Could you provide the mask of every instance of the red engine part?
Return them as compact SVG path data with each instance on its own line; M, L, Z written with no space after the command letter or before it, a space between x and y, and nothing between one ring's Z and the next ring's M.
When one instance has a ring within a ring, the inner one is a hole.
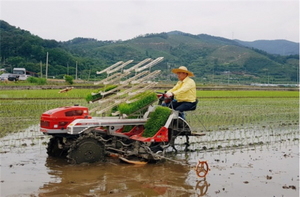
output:
M41 115L40 122L40 131L45 133L52 134L59 133L63 133L65 132L61 132L66 129L68 125L69 124L76 119L88 119L92 118L89 115L88 109L87 107L79 106L69 106L65 107L61 107L53 109L50 110L45 112Z

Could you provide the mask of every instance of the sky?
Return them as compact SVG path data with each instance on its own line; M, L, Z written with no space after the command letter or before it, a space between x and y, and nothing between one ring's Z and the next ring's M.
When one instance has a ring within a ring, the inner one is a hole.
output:
M174 31L176 30L196 35L201 34L206 34L231 39L236 39L244 41L284 39L295 42L299 42L299 0L293 0L183 0L76 0L31 0L0 0L0 19L6 21L11 25L28 31L44 39L53 39L57 41L67 41L77 37L92 38L103 41L106 40L126 40L150 33L158 33Z

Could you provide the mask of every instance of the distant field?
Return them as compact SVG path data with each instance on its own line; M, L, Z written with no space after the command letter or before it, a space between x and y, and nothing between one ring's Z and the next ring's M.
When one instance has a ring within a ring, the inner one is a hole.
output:
M45 90L1 90L0 93L0 99L19 98L46 98L44 99L51 98L63 98L61 99L68 98L85 98L86 95L92 92L92 90L88 89L73 89L65 93L57 93L60 91L56 89L47 89Z
M223 90L225 91L197 91L197 97L201 97L205 98L209 97L216 98L228 97L245 98L289 98L295 98L299 97L299 92L297 91L229 91Z
M231 98L229 97L225 99L208 99L204 98L199 100L197 111L187 112L187 118L191 125L202 131L209 130L229 130L233 128L245 128L250 126L252 127L256 125L267 126L273 125L275 127L282 125L287 125L291 124L295 125L299 124L299 98L279 98L281 97L273 98L266 97L254 98Z
M0 99L20 98L59 98L63 99L68 98L85 98L85 96L96 90L86 89L75 89L65 93L57 93L60 91L55 89L41 90L0 90ZM254 97L261 98L299 98L299 91L235 91L219 90L217 91L197 91L197 97L202 98L225 98L232 97L241 98L239 97L248 98L256 98ZM162 90L157 92L163 92Z
M197 94L199 101L197 110L191 112L187 112L187 119L190 124L198 130L208 130L229 129L235 127L245 127L251 125L266 124L270 125L291 124L299 124L299 91L198 91ZM89 89L74 89L66 93L58 93L59 90L4 90L0 91L0 137L12 132L21 131L34 124L38 124L40 116L43 112L53 108L78 104L92 108L99 105L98 103L89 104L84 100L85 96L93 91Z

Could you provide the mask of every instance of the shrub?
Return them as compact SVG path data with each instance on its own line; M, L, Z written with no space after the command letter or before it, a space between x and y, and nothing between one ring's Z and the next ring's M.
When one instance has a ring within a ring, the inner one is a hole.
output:
M34 83L38 85L45 85L47 82L48 81L44 78L32 77L28 77L27 80L29 83Z
M37 82L37 78L35 77L28 77L27 80L29 83L36 83Z
M44 78L38 78L37 84L39 85L43 85L47 84L47 80Z
M71 85L73 84L73 77L69 75L65 75L64 78L67 83Z

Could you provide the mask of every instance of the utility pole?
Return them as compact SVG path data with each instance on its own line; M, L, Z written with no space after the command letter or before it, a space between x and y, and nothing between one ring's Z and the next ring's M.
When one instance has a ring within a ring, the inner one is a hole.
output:
M230 71L226 71L228 72L228 80L227 84L229 85L229 81Z
M76 73L75 80L77 80L77 60L76 63Z
M40 77L42 78L43 75L42 70L42 61L40 61L40 74L41 72Z
M46 74L46 81L48 77L48 53L47 51L46 60L46 71L45 76Z
M213 74L212 83L214 84L215 83L214 79L215 75L215 65L213 65Z
M91 68L89 71L88 78L88 82L90 80Z
M297 85L298 88L299 86L299 77L300 73L299 70L299 66L297 66L297 77L296 75L297 79L296 77Z

